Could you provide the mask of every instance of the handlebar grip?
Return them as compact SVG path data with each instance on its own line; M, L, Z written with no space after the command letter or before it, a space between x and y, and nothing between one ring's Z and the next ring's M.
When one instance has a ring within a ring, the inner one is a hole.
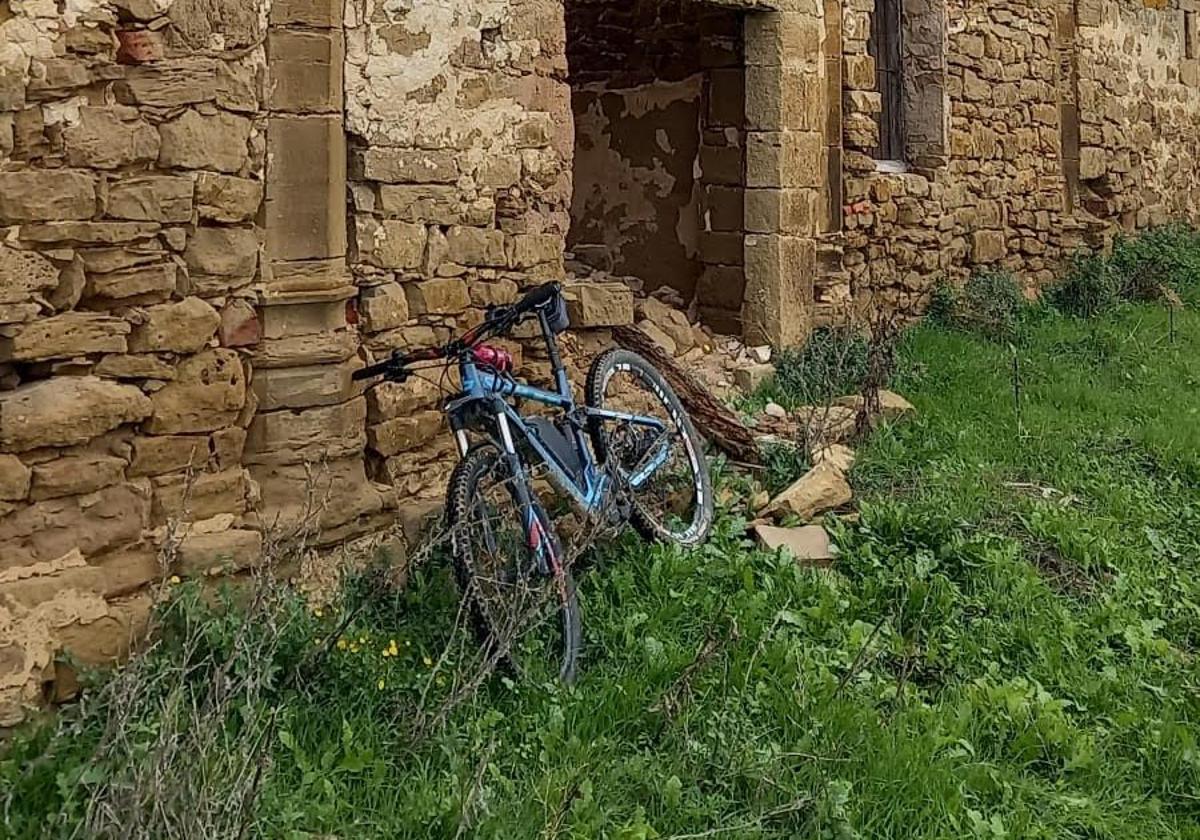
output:
M386 373L393 367L393 359L388 360L364 367L352 373L352 381L360 381L377 377Z
M556 295L560 293L560 285L556 282L551 282L539 286L531 290L519 301L514 306L516 311L523 314L539 307L553 300Z

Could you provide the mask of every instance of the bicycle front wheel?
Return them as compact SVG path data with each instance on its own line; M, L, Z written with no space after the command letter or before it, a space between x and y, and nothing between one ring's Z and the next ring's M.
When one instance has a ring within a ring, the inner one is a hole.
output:
M706 540L712 528L714 505L709 469L701 440L676 394L653 364L634 352L611 348L594 361L587 381L586 396L588 406L656 420L656 427L629 420L593 418L590 429L597 456L615 470L628 489L632 502L631 521L644 537L692 548Z
M487 656L520 674L535 679L550 676L548 667L556 667L558 679L570 684L575 679L581 640L581 622L575 583L548 516L529 490L530 505L522 507L515 482L501 453L491 444L474 447L456 467L448 486L447 513L456 578L465 598L474 628Z

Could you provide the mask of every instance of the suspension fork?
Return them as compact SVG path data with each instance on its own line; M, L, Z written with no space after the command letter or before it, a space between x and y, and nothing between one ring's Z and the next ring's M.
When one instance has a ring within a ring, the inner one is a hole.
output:
M516 449L508 416L502 406L496 412L495 418L502 448L502 454L514 485L513 490L523 517L527 543L537 560L539 574L546 576L552 575L561 583L563 577L561 562L551 535L547 531L539 514L540 504L531 491L525 467Z

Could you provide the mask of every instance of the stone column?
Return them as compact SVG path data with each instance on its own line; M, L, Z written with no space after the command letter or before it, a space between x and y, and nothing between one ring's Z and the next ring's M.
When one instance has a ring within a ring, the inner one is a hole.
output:
M816 235L821 214L822 188L825 179L823 17L820 0L784 0L779 10L748 14L745 29L746 78L746 131L745 254L746 290L743 308L743 327L747 342L787 346L803 342L810 330L816 257Z
M358 334L353 324L355 289L346 265L346 150L343 117L344 42L341 0L287 0L273 4L268 35L269 96L268 157L265 214L267 264L258 302L263 338L255 352L252 392L259 405L247 439L246 460L261 488L265 526L316 532L320 542L332 542L372 529L393 505L389 496L366 478L364 466L366 403L350 375L360 367Z

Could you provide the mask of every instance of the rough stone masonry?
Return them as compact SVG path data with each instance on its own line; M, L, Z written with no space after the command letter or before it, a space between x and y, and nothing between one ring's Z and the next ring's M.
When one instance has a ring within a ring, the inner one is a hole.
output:
M1200 199L1200 34L1195 0L899 0L902 160L882 166L874 0L47 0L0 0L0 728L20 721L27 706L73 689L61 650L93 663L123 655L148 614L148 586L164 575L238 574L261 561L264 532L335 542L387 525L398 506L439 495L449 453L435 386L423 380L362 390L349 377L362 363L398 348L445 339L534 283L561 278L581 260L608 272L568 285L580 362L606 340L603 328L648 318L682 350L701 340L672 309L638 303L619 275L634 275L647 289L670 285L712 327L778 346L801 342L813 326L922 300L939 277L959 279L978 266L1004 266L1036 289L1078 244L1104 245L1117 232L1196 215ZM531 379L544 375L547 361L518 338L511 345ZM172 569L159 567L166 539L179 542Z

